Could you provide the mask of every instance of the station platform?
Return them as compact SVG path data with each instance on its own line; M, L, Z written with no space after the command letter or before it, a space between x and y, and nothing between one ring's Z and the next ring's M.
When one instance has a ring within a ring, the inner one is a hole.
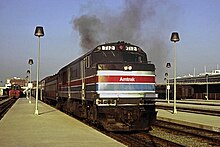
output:
M31 105L26 98L20 98L0 121L0 147L12 147L16 146L29 147L35 146L46 147L82 147L92 146L105 147L119 147L126 146L109 137L86 125L70 116L69 116L42 102L38 100L39 115L34 115L35 109L35 102L33 97Z
M158 113L157 116L157 120L162 120L170 122L172 122L185 125L190 126L197 128L200 128L212 131L219 132L220 134L220 117L218 116L214 116L210 115L200 114L185 112L178 111L178 105L180 108L182 104L177 104L177 113L174 114L172 110L157 109ZM220 108L217 106L209 106L205 105L207 106L200 107L200 109L217 109L217 111L220 110ZM157 104L158 102L157 101L156 105L166 105L173 106L173 103L165 104L166 103L161 104ZM188 103L188 107L199 107L196 105L189 105Z

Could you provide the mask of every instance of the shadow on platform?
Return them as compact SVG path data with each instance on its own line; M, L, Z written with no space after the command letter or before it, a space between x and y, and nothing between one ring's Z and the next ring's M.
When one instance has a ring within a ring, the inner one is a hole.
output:
M53 112L57 111L59 110L49 110L51 111L40 112L39 115L41 115Z

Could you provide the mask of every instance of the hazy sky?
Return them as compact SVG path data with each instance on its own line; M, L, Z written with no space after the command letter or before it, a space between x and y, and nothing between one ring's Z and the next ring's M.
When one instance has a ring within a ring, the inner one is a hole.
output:
M220 40L220 1L218 0L122 0L29 0L1 0L0 3L0 67L0 81L5 82L6 78L18 77L25 78L29 67L28 62L28 58L33 58L34 62L32 69L32 78L36 80L36 73L38 41L34 34L35 26L40 25L44 26L45 36L41 38L41 56L40 79L58 72L58 70L83 54L87 50L81 47L81 37L79 31L79 27L87 27L96 26L97 23L87 21L92 19L102 26L96 32L98 43L108 42L122 40L135 44L143 48L147 52L148 58L152 63L156 64L157 72L157 78L161 80L164 76L166 62L170 62L173 66L173 44L170 40L170 36L173 31L178 31L181 39L177 44L177 75L182 76L188 74L192 74L195 67L197 74L203 72L205 65L208 72L215 69L220 62L219 60ZM91 18L84 22L87 26L81 24L77 27L75 23L84 18ZM96 46L95 44L91 49Z

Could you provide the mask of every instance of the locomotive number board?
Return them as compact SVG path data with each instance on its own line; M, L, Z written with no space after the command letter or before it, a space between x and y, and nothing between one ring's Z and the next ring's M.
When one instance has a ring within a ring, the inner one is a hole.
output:
M112 50L112 51L116 50L120 50L133 51L138 51L138 47L132 46L121 45L117 46L110 45L108 46L101 46L101 50L105 51Z

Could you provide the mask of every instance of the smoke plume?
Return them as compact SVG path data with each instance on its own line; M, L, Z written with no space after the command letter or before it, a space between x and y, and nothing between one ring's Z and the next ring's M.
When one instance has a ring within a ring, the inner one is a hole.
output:
M168 55L168 46L169 40L170 30L171 24L169 24L172 14L169 10L170 10L170 4L166 5L166 1L153 0L125 0L124 2L123 9L116 15L107 14L103 12L103 17L102 14L87 15L83 15L77 18L73 18L73 29L78 30L81 40L81 46L84 50L84 51L92 49L98 45L98 44L106 42L121 41L121 40L135 44L139 46L146 51L149 59L156 65L157 72L157 78L162 79L165 71L165 65L167 61ZM160 8L164 9L159 11Z
M100 19L99 19L95 16L90 16L84 15L74 20L74 28L79 31L79 32L81 39L81 44L82 48L87 49L91 49L91 47L93 47L98 44L100 40L99 35L99 34L102 30L103 24L102 24Z

